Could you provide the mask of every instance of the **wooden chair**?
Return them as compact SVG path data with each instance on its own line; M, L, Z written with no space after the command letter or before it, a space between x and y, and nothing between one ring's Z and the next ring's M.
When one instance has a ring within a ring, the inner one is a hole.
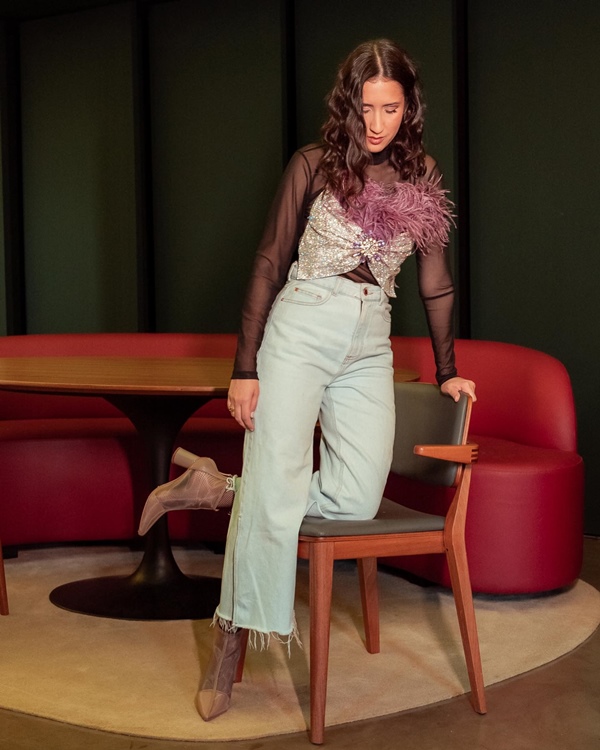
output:
M1 539L0 542L0 615L9 615L8 598L3 557Z
M439 553L447 556L471 689L471 702L478 713L486 713L483 676L464 538L471 466L477 459L478 446L466 444L472 402L464 395L458 403L443 395L437 386L420 383L396 383L395 387L396 407L396 435L391 471L421 481L454 488L453 500L446 517L427 514L400 505L384 498L376 518L368 521L342 521L307 518L300 529L298 556L309 560L310 658L310 741L320 745L324 738L333 573L334 560L357 559L367 650L372 654L380 651L377 557ZM236 678L241 679L244 657L243 651Z
M461 370L476 382L478 399L470 424L470 435L479 445L478 464L473 470L466 537L473 591L489 594L527 594L567 587L577 580L581 571L583 547L584 462L577 452L577 423L572 384L564 364L548 354L518 345L493 341L456 339L454 348ZM431 382L435 372L430 337L391 336L395 361L420 373L422 382ZM450 577L443 557L426 555L398 560L402 569L433 582L450 587ZM447 506L446 496L425 487L423 497L429 512L445 515ZM404 503L399 489L406 483L397 482L390 497Z

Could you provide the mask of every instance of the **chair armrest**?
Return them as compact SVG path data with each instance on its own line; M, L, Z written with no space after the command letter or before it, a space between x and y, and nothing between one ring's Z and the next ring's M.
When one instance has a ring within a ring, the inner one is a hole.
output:
M469 464L475 463L478 459L478 452L479 448L478 444L471 443L464 445L416 445L414 448L414 454L458 463Z

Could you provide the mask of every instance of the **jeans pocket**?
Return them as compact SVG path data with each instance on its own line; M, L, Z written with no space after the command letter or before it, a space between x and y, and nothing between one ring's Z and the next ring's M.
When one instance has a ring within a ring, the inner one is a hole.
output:
M314 306L322 304L328 300L331 295L330 290L315 284L308 284L295 280L286 285L280 294L279 301L293 304Z

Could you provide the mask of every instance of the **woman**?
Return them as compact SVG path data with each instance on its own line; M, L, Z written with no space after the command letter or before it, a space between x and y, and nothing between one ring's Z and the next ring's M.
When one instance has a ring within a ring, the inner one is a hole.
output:
M258 251L246 298L228 404L231 414L246 430L243 476L237 482L228 536L213 655L197 697L197 708L206 721L227 710L240 649L241 630L250 629L251 642L267 645L271 636L289 643L297 636L293 612L298 531L304 516L351 519L370 519L376 514L390 467L394 426L393 371L390 341L390 296L395 296L394 280L405 258L416 252L420 296L424 301L441 390L458 401L461 391L474 396L474 383L457 376L454 362L452 320L454 291L445 248L451 214L435 161L422 150L423 107L416 67L403 51L386 39L361 44L343 63L328 99L329 116L322 130L323 145L304 147L292 157L279 188ZM233 497L232 478L219 473L210 460L204 459L195 467L203 498L187 503L196 507ZM317 419L321 424L320 469L312 473L313 435ZM153 521L168 508L187 506L154 500Z

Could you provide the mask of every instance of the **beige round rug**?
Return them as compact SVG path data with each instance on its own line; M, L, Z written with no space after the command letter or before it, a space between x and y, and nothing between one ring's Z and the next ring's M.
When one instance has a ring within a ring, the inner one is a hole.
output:
M106 731L157 738L204 741L244 739L306 730L308 722L308 653L293 646L290 659L285 648L275 643L265 652L248 652L243 683L235 686L231 710L208 724L198 717L193 702L202 667L207 663L212 636L209 620L160 622L122 621L78 615L54 607L47 596L55 586L80 578L131 573L140 554L112 548L66 548L20 552L18 559L5 561L11 614L0 619L0 707ZM328 726L401 711L459 695L469 689L452 595L443 589L418 587L389 572L380 572L381 610L381 654L369 655L364 648L359 594L354 563L341 563L336 566L327 711ZM600 593L581 580L572 589L549 597L503 599L478 596L475 601L485 681L488 685L534 668L567 653L589 637L600 623ZM188 573L219 575L222 558L207 551L174 550L181 568ZM297 617L302 640L308 642L308 570L302 563L298 573Z

